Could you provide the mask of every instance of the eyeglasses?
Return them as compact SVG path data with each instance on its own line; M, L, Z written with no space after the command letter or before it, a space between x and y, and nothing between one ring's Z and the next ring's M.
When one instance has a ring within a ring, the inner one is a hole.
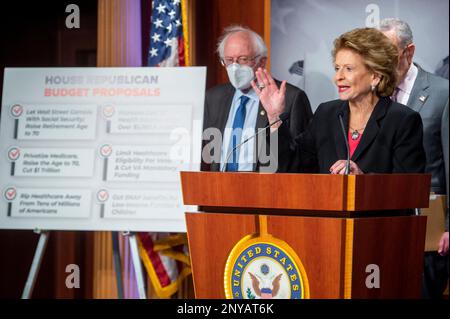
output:
M222 58L220 60L222 65L224 66L228 66L234 63L237 63L241 65L246 65L258 58L261 55L257 55L252 58L251 58L247 56L240 56L237 58L228 57Z

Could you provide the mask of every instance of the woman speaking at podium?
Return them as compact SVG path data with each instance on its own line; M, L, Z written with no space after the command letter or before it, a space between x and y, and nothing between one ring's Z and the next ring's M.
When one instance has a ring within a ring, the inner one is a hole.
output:
M301 171L338 174L391 173L424 173L426 159L422 141L422 123L420 115L406 106L395 102L396 70L398 55L396 48L392 44L380 31L372 28L361 28L344 33L335 40L332 54L335 71L334 81L338 90L339 100L330 101L319 105L307 130L299 136L291 136L287 125L282 123L271 128L272 133L278 130L278 153L280 158L286 156L290 158L299 157L303 166ZM268 115L269 122L273 122L284 112L286 81L278 88L269 72L260 68L256 73L257 85L254 81L252 85Z

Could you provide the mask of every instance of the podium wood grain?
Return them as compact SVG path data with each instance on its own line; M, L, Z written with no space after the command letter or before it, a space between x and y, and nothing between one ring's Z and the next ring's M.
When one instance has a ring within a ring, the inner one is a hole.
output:
M196 298L225 298L224 283L224 272L227 259L234 246L243 238L259 231L259 216L266 215L267 233L285 242L296 252L304 267L309 283L310 298L419 298L425 238L426 216L407 216L406 210L427 207L431 176L427 174L353 175L346 176L310 174L216 173L210 172L181 172L184 204L201 206L209 212L186 213L186 218ZM379 287L371 287L371 265L379 271Z
M352 286L352 298L421 298L421 282L423 267L423 249L425 244L426 216L406 216L404 217L380 218L356 218L354 224L353 255ZM371 264L379 266L380 274L380 288L367 289L366 280L369 275L366 271L366 267Z
M225 298L224 285L224 276L225 264L229 253L236 243L243 237L256 231L256 223L255 216L251 215L234 215L216 214L186 213L186 219L188 231L189 250L192 264L194 287L196 298L212 298L221 299Z
M357 298L420 298L420 292L425 226L425 217L411 216L402 217L358 218L344 219L340 218L284 216L267 216L268 233L275 237L284 241L296 252L304 267L308 278L311 299ZM244 237L257 231L257 215L187 213L186 217L193 272L194 286L196 298L225 298L224 287L224 273L227 257L236 243ZM367 265L377 265L379 269L380 288L371 288L366 285L366 279L372 273L367 271ZM350 220L353 226L351 245L346 242L346 235ZM351 264L346 264L346 249L350 249ZM346 295L345 290L347 286L349 290Z
M382 174L348 175L303 174L225 173L215 172L181 172L181 178L184 204L215 207L227 207L296 210L313 210L319 215L321 211L350 212L396 210L428 207L431 175L427 174Z

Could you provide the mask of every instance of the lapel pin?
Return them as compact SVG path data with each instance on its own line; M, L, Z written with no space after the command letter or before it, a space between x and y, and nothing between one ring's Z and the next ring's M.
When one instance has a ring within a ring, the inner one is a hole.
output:
M263 110L261 110L260 115L263 116L265 115L265 111Z
M427 98L428 97L423 95L419 97L419 99L423 104Z

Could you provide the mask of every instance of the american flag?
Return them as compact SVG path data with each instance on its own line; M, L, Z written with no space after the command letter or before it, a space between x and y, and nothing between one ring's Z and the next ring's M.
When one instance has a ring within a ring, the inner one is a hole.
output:
M167 233L147 233L141 232L138 233L140 252L141 257L155 292L159 298L169 298L178 291L184 279L191 274L190 262L187 253L182 250L187 249L186 242L186 234L171 235Z
M152 0L152 11L150 33L150 45L148 55L148 66L185 66L185 43L183 34L182 11L182 7L181 0Z
M186 253L187 248L186 244L187 240L185 234L173 235L166 233L138 233L140 245L140 253L148 274L152 282L155 293L161 298L170 298L173 294L177 292L182 282L191 272L189 265L189 258ZM187 24L183 14L184 0L153 0L150 33L150 43L148 55L148 66L157 67L172 67L189 65L189 60L187 54L187 37L183 33L183 24Z

